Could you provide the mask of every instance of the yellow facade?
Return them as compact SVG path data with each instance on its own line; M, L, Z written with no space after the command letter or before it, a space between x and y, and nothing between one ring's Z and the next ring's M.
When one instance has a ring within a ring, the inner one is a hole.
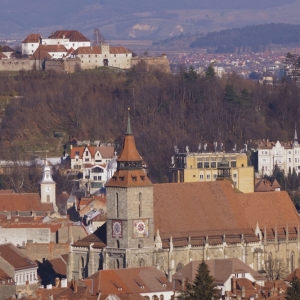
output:
M245 153L188 153L184 155L178 154L180 164L177 164L177 156L174 157L174 167L171 169L173 182L185 182L212 181L216 180L218 173L218 165L224 157L229 163L231 171L231 177L235 187L244 193L254 192L254 170L253 166L248 166L248 161Z

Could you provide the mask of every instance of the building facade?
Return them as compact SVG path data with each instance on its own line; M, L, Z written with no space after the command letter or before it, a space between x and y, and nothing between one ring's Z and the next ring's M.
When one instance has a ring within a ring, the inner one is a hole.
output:
M253 166L248 166L248 162L246 154L236 152L232 153L218 152L202 152L192 153L186 152L188 153L176 153L172 159L172 165L170 169L171 182L205 182L216 181L218 174L218 167L223 159L229 162L231 176L234 186L242 192L246 193L254 191L254 170Z
M294 270L300 264L300 241L299 216L291 200L286 192L253 193L237 193L229 180L201 182L182 182L153 185L142 168L142 158L137 151L129 120L122 151L117 159L117 170L107 184L107 223L99 228L91 235L74 243L70 248L68 271L68 279L89 277L100 269L111 269L153 266L163 271L171 281L173 274L191 261L216 259L237 258L255 270L263 273L267 273L267 261L273 259L280 260L289 271Z
M277 166L284 171L285 174L288 174L290 169L292 173L294 168L298 176L300 173L300 146L298 142L297 132L295 127L294 139L292 143L288 143L284 144L278 141L275 143L271 143L269 142L259 145L258 150L258 170L261 177L265 175L272 175L274 167Z

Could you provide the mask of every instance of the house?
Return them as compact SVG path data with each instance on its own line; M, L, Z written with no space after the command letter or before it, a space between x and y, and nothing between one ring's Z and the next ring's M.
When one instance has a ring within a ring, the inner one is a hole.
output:
M25 255L16 247L13 244L9 243L7 244L0 244L0 250L1 254L0 259L0 268L11 277L14 281L16 285L25 285L27 281L30 284L37 284L38 282L37 269L38 267L35 262L34 262Z
M5 56L6 55L7 58L11 58L11 57L14 52L14 50L8 46L7 45L3 45L5 46L2 46L2 52Z
M131 61L132 54L129 50L123 47L119 46L111 46L107 44L101 44L101 46L80 47L72 53L72 56L81 59L81 69L89 69L98 67L107 66L124 69L130 69L131 65L130 59Z
M247 283L250 282L250 288L247 289L247 293L249 289L253 296L260 293L261 286L263 286L266 278L251 268L240 260L236 258L229 258L227 259L218 259L206 260L205 262L208 266L210 273L214 278L214 282L219 290L221 290L222 296L225 296L226 293L235 290L232 294L236 295L237 284L242 285L248 287ZM184 280L188 279L191 284L194 281L199 265L202 261L196 260L192 261L183 267L178 270L173 276L173 280L177 280L184 284ZM243 284L242 281L246 281Z
M32 55L36 51L40 44L48 46L50 45L55 46L59 45L64 47L68 50L72 48L72 49L76 49L80 47L90 46L90 40L86 38L83 34L76 30L59 30L54 32L47 38L42 38L40 34L29 34L22 42L22 55Z
M268 192L279 191L281 190L281 186L280 185L276 179L271 180L266 178L262 178L264 179L255 179L255 184L254 191L257 192Z
M101 293L106 294L114 294L118 296L123 294L136 295L140 295L148 299L163 299L167 300L171 299L174 294L173 285L168 280L163 272L154 267L141 267L139 268L118 269L112 270L101 270L83 280L84 284L88 287L89 292L93 294Z

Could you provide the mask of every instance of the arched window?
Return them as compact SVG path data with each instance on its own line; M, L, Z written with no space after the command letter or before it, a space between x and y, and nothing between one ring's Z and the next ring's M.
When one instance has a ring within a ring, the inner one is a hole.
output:
M140 260L139 265L140 267L144 267L145 266L145 262L143 258L141 259Z
M162 300L164 300L164 296L161 294L159 299Z
M120 264L118 259L115 259L114 264L114 269L119 269L120 268Z
M116 240L116 248L120 249L118 248L120 248L120 241L118 240Z
M139 193L139 217L142 217L142 193Z
M119 218L119 200L118 193L116 193L116 217Z
M291 271L292 273L295 269L295 255L293 251L292 250L290 257L290 265Z

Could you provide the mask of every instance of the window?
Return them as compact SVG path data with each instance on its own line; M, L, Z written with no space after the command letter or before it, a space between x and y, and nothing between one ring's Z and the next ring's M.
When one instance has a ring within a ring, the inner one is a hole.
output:
M291 158L289 158L289 163L291 163Z
M97 176L92 177L95 179L93 180L97 180Z
M139 217L142 217L142 193L139 193Z
M47 202L50 202L50 195L47 195Z
M87 150L85 155L88 156L88 152Z
M83 55L80 56L83 58Z
M209 162L204 162L204 168L209 168Z
M217 178L217 174L214 174L213 177L213 179L216 179Z
M210 180L210 175L207 175L207 179Z
M119 218L119 200L118 193L116 193L116 217Z
M89 162L89 158L85 158L85 162Z
M78 158L76 158L76 162L78 162Z
M90 55L87 56L90 57Z
M211 162L211 168L216 168L216 162Z
M202 162L198 162L197 164L197 168L203 168L203 163Z
M94 56L97 57L97 55Z
M116 54L114 54L114 57L116 57Z
M132 180L135 181L137 181L137 177L136 176L132 176Z
M126 58L128 55L129 54L126 54Z
M242 278L245 278L245 273L242 273Z
M145 176L140 176L142 181L146 180L145 179Z
M233 178L236 178L237 176L237 174L233 174Z
M231 167L234 168L236 167L236 161L231 161ZM243 166L243 165L242 164L242 166Z

